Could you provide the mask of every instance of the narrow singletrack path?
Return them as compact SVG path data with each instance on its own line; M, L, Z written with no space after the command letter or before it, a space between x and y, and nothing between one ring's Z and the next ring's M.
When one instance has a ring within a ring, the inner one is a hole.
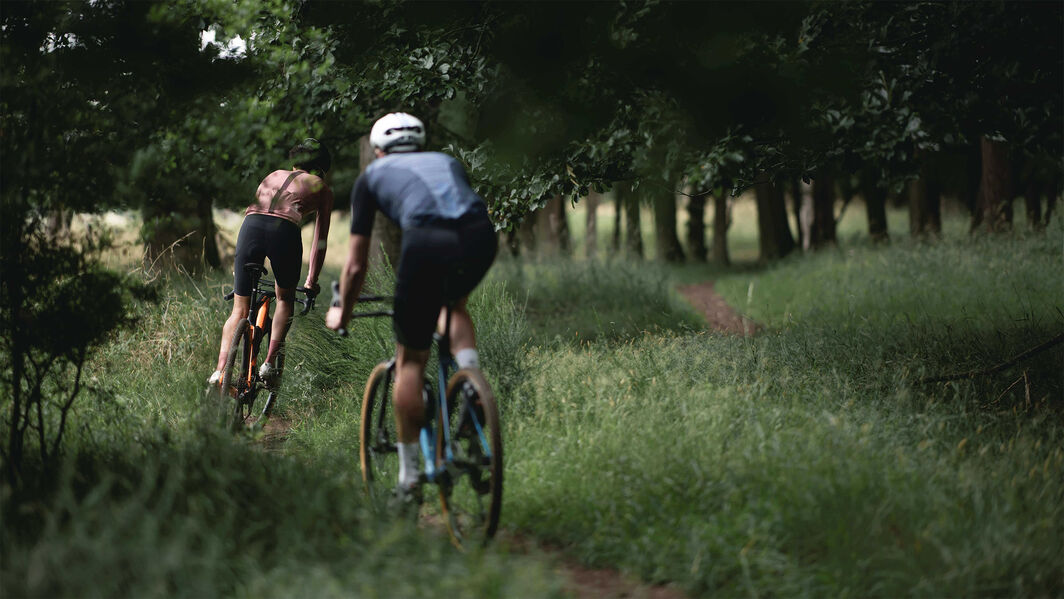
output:
M678 290L705 318L712 330L747 337L752 336L764 329L764 326L741 314L726 302L714 289L714 284L711 280L705 282L679 286Z

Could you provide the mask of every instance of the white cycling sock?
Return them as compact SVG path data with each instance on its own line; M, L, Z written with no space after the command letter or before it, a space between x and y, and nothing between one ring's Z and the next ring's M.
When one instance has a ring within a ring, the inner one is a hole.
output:
M420 443L397 443L399 462L399 484L406 488L411 488L417 484L420 470L419 463Z
M467 368L479 368L478 351L474 348L466 348L458 351L455 355L455 359L457 364L460 369Z

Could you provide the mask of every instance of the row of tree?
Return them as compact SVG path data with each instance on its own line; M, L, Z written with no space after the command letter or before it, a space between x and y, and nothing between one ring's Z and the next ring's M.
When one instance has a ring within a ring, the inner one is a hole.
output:
M379 114L397 109L415 112L430 124L432 144L463 159L501 230L510 230L553 197L580 198L621 184L657 207L667 226L671 189L709 198L767 185L758 195L769 259L787 251L776 196L797 193L794 181L813 182L796 244L817 246L832 239L829 198L860 193L878 216L881 199L908 186L917 231L934 232L942 189L952 190L972 206L973 228L1006 229L1014 197L1022 196L1041 221L1060 189L1062 168L1062 4L1041 2L813 3L683 3L648 1L613 3L451 3L198 0L174 6L108 1L83 5L18 3L3 7L4 198L16 197L40 213L138 207L144 215L143 237L153 255L181 240L186 262L218 265L210 207L242 208L263 172L283 164L283 152L292 140L310 134L321 137L337 154L334 184L342 196L364 162L359 141ZM225 52L226 39L244 39L243 51ZM203 45L205 30L224 42ZM885 234L878 220L869 234Z
M655 205L665 256L679 259L673 190L688 188L695 211L707 197L719 216L730 194L756 187L763 258L772 259L798 246L814 247L832 240L835 188L845 199L859 188L876 220L871 235L885 234L881 199L907 186L919 230L935 230L938 199L956 171L973 206L975 229L1007 229L1013 197L1056 199L1062 178L1062 4L1035 2L831 2L689 3L657 1L558 3L259 0L192 0L175 4L102 0L78 3L0 2L0 311L6 469L20 461L27 435L46 461L73 399L44 408L47 398L77 386L85 350L122 319L123 310L98 310L100 303L119 306L132 284L96 267L89 250L105 240L64 240L57 232L70 213L134 208L143 214L142 236L150 263L221 266L211 215L214 207L243 208L263 174L283 164L291 142L312 134L334 149L334 187L341 198L365 161L363 138L376 116L398 109L416 113L429 124L431 144L464 160L499 229L510 231L554 197L574 199L615 187L634 228L640 201ZM801 198L797 240L786 225L785 193ZM978 148L978 170L942 168ZM95 323L76 338L62 336L70 320Z

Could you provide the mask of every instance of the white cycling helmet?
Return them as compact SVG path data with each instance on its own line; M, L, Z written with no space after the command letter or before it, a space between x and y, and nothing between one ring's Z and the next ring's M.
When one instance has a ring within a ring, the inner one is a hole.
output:
M371 130L370 137L371 145L387 153L416 151L422 149L425 144L425 129L421 120L407 113L389 113L376 121Z

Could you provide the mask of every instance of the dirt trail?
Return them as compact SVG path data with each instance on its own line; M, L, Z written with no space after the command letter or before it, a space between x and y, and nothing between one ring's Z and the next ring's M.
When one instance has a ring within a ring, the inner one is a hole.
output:
M714 285L711 281L677 287L678 291L697 309L704 315L710 327L715 331L742 336L751 336L763 329L762 325L742 315L729 305L725 301L714 289Z
M502 530L493 542L508 550L523 554L541 555L552 563L554 572L563 579L563 589L566 594L577 599L685 599L686 595L673 585L651 585L612 569L603 568L595 569L587 567L567 555L563 548L555 545L542 543L517 532Z

